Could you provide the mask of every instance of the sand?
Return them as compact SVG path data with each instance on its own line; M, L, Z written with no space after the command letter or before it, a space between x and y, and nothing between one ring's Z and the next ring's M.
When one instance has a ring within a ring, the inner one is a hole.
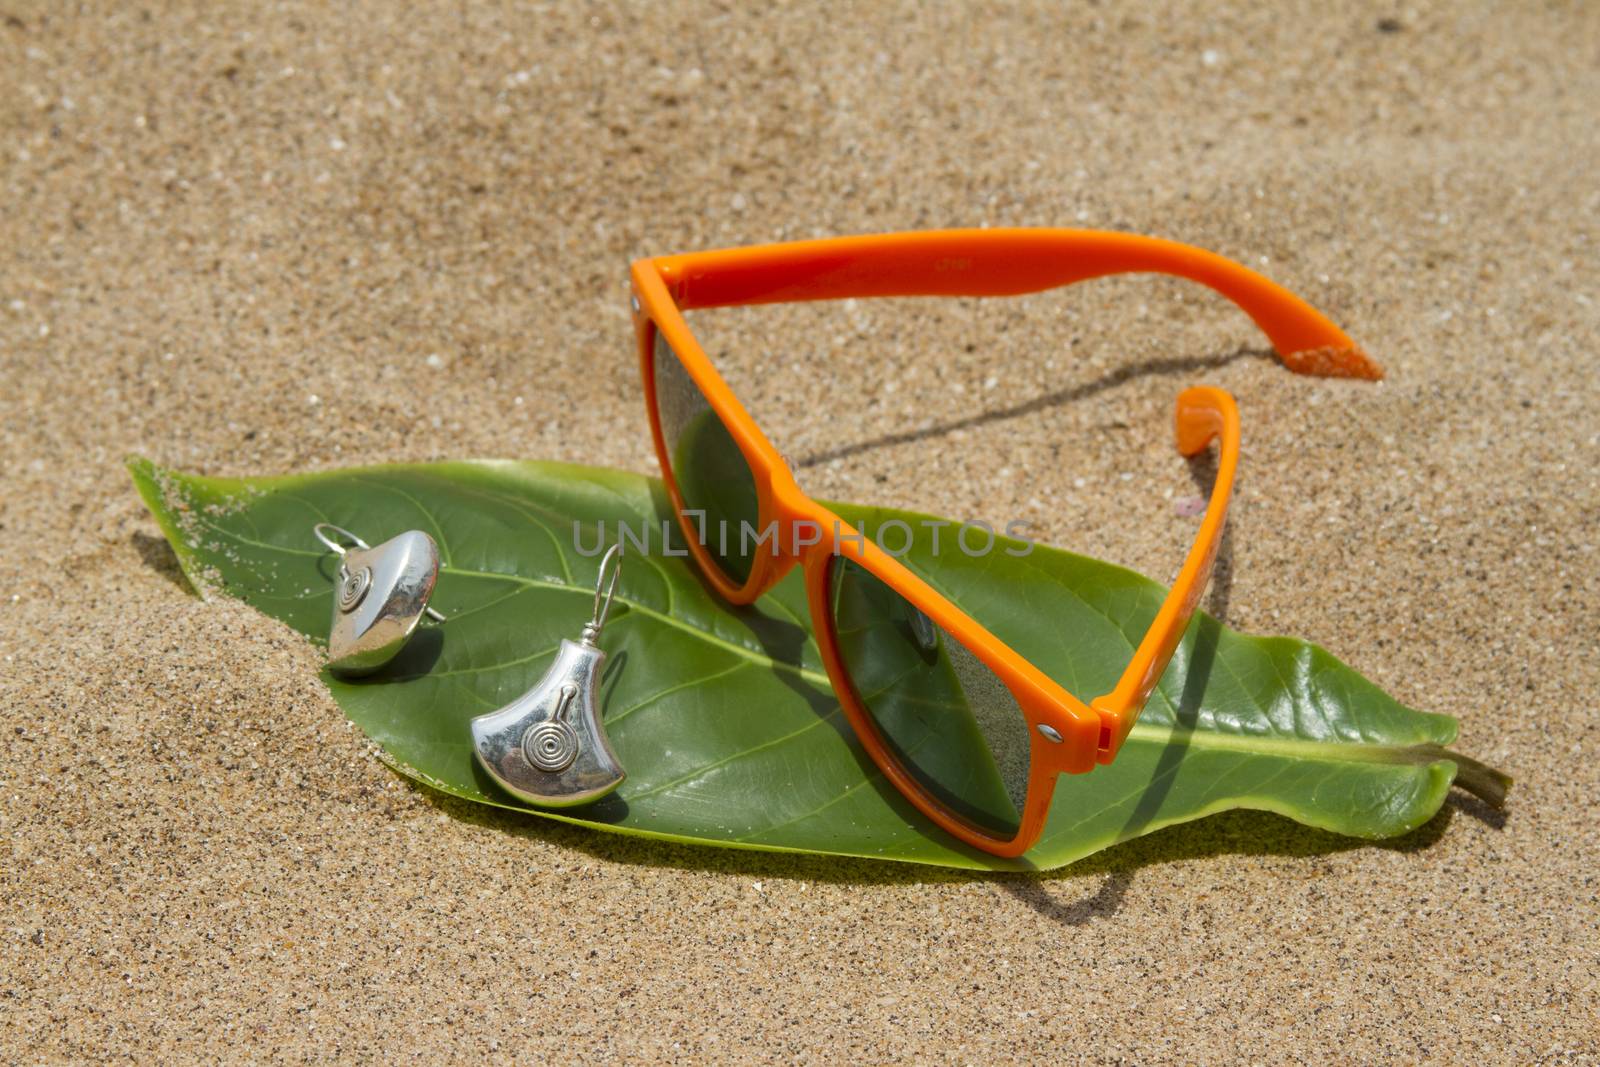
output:
M1053 4L623 5L8 3L0 15L0 1060L31 1061L248 1059L1053 1062L1058 1060L1562 1062L1600 1059L1597 705L1600 294L1596 282L1600 13L1587 4L1062 6ZM1186 384L1211 381L1239 395L1246 441L1230 558L1212 604L1236 628L1314 638L1408 703L1461 718L1460 747L1518 776L1508 814L1457 797L1424 831L1388 845L1341 840L1265 814L1229 814L1124 845L1051 877L973 877L917 868L661 846L475 809L406 784L376 761L317 681L318 651L244 606L194 599L121 469L124 455L230 476L446 457L546 457L652 470L625 303L631 257L780 238L932 226L1045 224L1126 228L1200 243L1264 270L1339 320L1390 372L1382 385L1296 378L1274 364L1246 319L1199 287L1132 277L1019 300L868 303L701 314L702 338L814 493L994 521L1026 517L1047 541L1168 576L1193 524L1173 506L1195 488L1168 441L1171 398Z

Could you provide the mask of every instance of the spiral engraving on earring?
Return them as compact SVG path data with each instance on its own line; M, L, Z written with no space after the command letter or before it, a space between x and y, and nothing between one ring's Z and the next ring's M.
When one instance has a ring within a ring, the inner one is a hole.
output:
M364 567L357 572L345 574L339 585L337 594L339 611L347 613L355 609L362 601L371 585L372 575L370 568Z
M574 761L578 753L579 739L575 730L564 722L551 720L539 723L528 730L523 739L524 754L532 765L543 771L553 773L564 770Z

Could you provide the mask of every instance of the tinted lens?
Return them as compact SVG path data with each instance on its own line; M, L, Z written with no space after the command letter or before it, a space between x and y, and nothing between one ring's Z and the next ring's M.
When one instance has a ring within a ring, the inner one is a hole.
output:
M938 802L973 826L1003 840L1013 838L1019 829L1028 785L1030 754L1027 722L1008 688L983 662L872 573L855 562L837 556L831 561L830 600L840 654L857 696L900 765Z
M774 550L771 536L762 542L759 524L759 499L755 480L744 455L663 336L657 330L653 356L656 405L672 471L687 510L704 514L690 517L693 524L704 530L703 543L726 576L739 585L748 580L757 552Z

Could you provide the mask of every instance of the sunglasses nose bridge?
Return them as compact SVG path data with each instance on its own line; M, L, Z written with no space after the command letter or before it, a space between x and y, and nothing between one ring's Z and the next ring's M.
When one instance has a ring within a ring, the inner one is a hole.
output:
M812 558L831 551L835 540L837 519L830 511L805 495L793 477L786 470L775 471L770 485L772 514L778 525L778 534L784 555L809 566Z

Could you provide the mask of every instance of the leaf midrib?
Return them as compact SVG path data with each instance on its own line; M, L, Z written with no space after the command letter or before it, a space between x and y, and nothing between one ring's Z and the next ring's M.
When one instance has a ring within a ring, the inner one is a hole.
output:
M1434 749L1442 754L1436 758L1445 758L1442 747L1429 742L1400 745L1363 742L1308 740L1159 726L1147 724L1135 724L1126 741L1166 746L1174 744L1204 749L1225 750L1272 756L1329 762L1359 762L1381 764L1408 764L1431 761Z
M1127 737L1129 743L1170 745L1179 744L1194 748L1323 761L1385 764L1418 763L1417 745L1388 745L1359 742L1326 741L1209 731L1136 723ZM771 669L797 676L821 688L831 689L831 681L825 673L784 662L689 624L619 593L615 598L629 608L673 628ZM464 568L452 563L446 568L449 575L587 595L587 591L568 584L521 575ZM294 555L317 556L322 553L252 539L197 515L201 524L226 537L264 549Z

